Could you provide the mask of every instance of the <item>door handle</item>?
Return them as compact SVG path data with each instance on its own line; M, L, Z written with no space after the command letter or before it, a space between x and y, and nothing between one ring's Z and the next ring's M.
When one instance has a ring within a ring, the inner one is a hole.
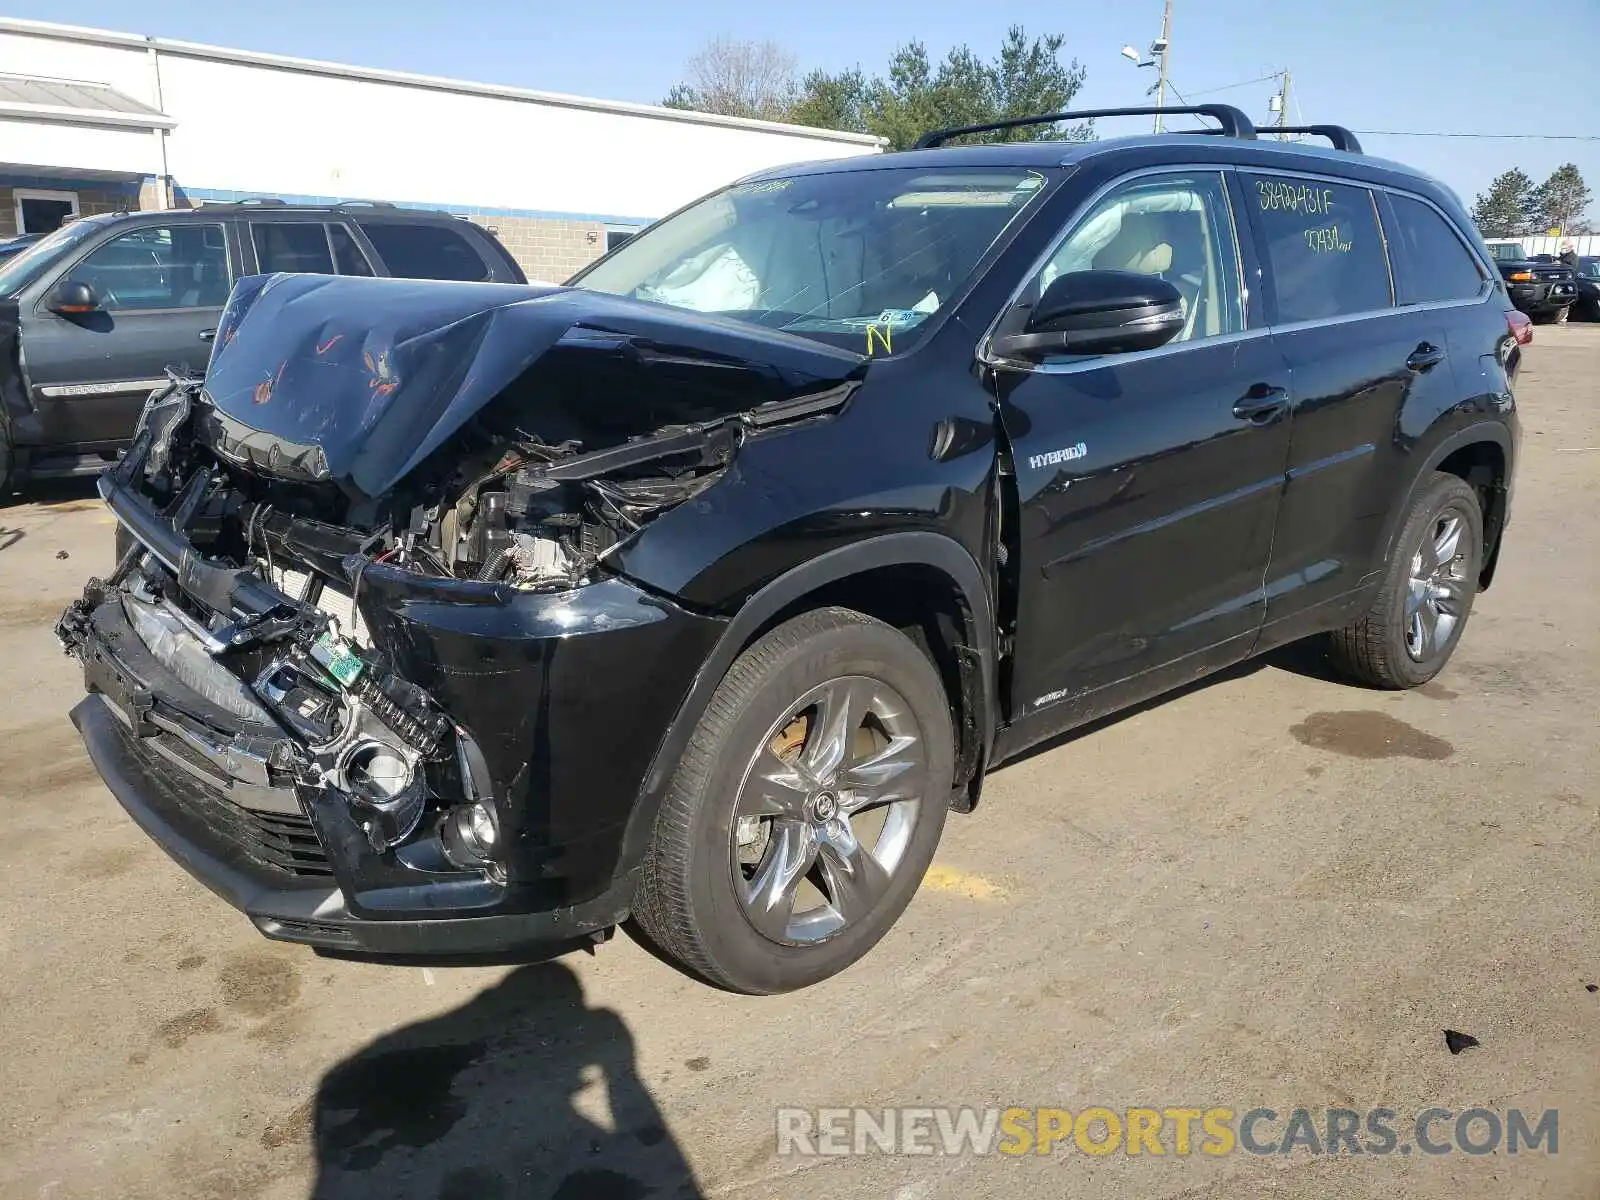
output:
M198 336L200 341L208 343L214 341L217 332L217 328L208 328L200 331Z
M1414 372L1424 372L1444 361L1446 354L1445 350L1430 343L1424 342L1418 345L1407 359L1406 364L1407 368Z
M1286 411L1289 405L1289 395L1285 388L1264 383L1256 383L1234 405L1232 410L1234 417L1260 425L1268 424Z

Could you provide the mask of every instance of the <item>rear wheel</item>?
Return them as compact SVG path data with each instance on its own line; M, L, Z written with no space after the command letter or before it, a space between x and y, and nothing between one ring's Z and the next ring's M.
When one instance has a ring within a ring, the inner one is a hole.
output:
M1483 550L1482 517L1476 492L1457 476L1436 472L1404 522L1378 593L1367 613L1330 637L1333 662L1349 676L1373 686L1396 689L1414 687L1435 677L1448 662L1464 630L1477 588Z
M953 731L944 686L928 657L904 634L850 609L828 608L805 614L777 627L740 655L717 690L678 766L654 832L634 910L635 923L656 948L692 973L727 989L751 993L780 993L820 981L851 965L881 939L910 901L935 851L948 806L953 768Z

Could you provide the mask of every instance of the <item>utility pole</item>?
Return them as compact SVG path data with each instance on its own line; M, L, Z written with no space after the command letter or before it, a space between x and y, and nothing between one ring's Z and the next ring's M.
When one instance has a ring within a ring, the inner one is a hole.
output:
M1159 62L1159 74L1157 94L1157 111L1154 121L1154 134L1160 134L1163 130L1163 120L1161 111L1164 106L1165 90L1168 73L1168 59L1170 51L1170 29L1172 9L1172 0L1165 0L1163 19L1159 43L1159 52L1156 56Z
M1281 127L1288 125L1290 85L1291 87L1291 75L1289 69L1282 71L1279 98L1277 125ZM1285 140L1287 135L1280 133L1278 136L1280 141Z

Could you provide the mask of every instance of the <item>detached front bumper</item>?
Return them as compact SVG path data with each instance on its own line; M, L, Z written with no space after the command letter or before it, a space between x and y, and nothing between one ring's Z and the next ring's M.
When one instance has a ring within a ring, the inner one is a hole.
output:
M403 843L378 852L353 820L347 798L331 787L312 788L280 769L282 729L240 721L179 680L127 621L120 592L110 591L72 628L72 645L90 694L71 714L97 770L133 819L195 878L243 912L269 937L367 957L456 959L570 949L627 917L637 873L624 852L624 836L656 748L724 622L688 612L617 577L561 593L527 593L500 586L429 580L377 568L364 579L360 606L409 679L420 681L481 750L504 838L503 877L461 869L446 859L438 833L451 797Z
M626 917L634 883L632 874L621 876L607 892L584 904L564 909L527 913L486 913L454 918L446 912L425 920L369 920L351 913L342 889L330 879L298 877L264 864L222 831L250 822L248 815L228 809L229 802L173 770L139 743L101 694L90 694L70 713L97 771L123 808L175 861L218 896L245 913L265 936L329 950L369 956L439 958L488 956L546 946L553 950L571 948Z

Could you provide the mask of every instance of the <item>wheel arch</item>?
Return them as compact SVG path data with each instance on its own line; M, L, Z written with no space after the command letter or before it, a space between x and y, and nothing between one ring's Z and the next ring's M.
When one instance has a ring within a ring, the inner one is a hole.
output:
M1479 591L1487 590L1493 578L1509 508L1514 448L1511 431L1501 422L1481 421L1443 437L1423 458L1422 465L1405 490L1398 505L1390 512L1383 542L1386 562L1407 516L1432 473L1442 472L1462 478L1478 493L1484 521L1484 558L1479 577Z
M957 789L951 804L964 812L975 804L992 745L996 721L995 630L990 589L970 552L954 539L939 533L914 531L874 537L823 553L771 580L741 606L702 665L654 754L625 830L619 875L642 861L673 772L715 690L739 654L772 627L801 612L837 603L880 618L904 616L909 607L903 595L882 585L920 583L921 612L940 613L946 600L954 602L953 622L935 621L922 631L923 643L946 685L957 733ZM903 621L887 620L904 629Z

